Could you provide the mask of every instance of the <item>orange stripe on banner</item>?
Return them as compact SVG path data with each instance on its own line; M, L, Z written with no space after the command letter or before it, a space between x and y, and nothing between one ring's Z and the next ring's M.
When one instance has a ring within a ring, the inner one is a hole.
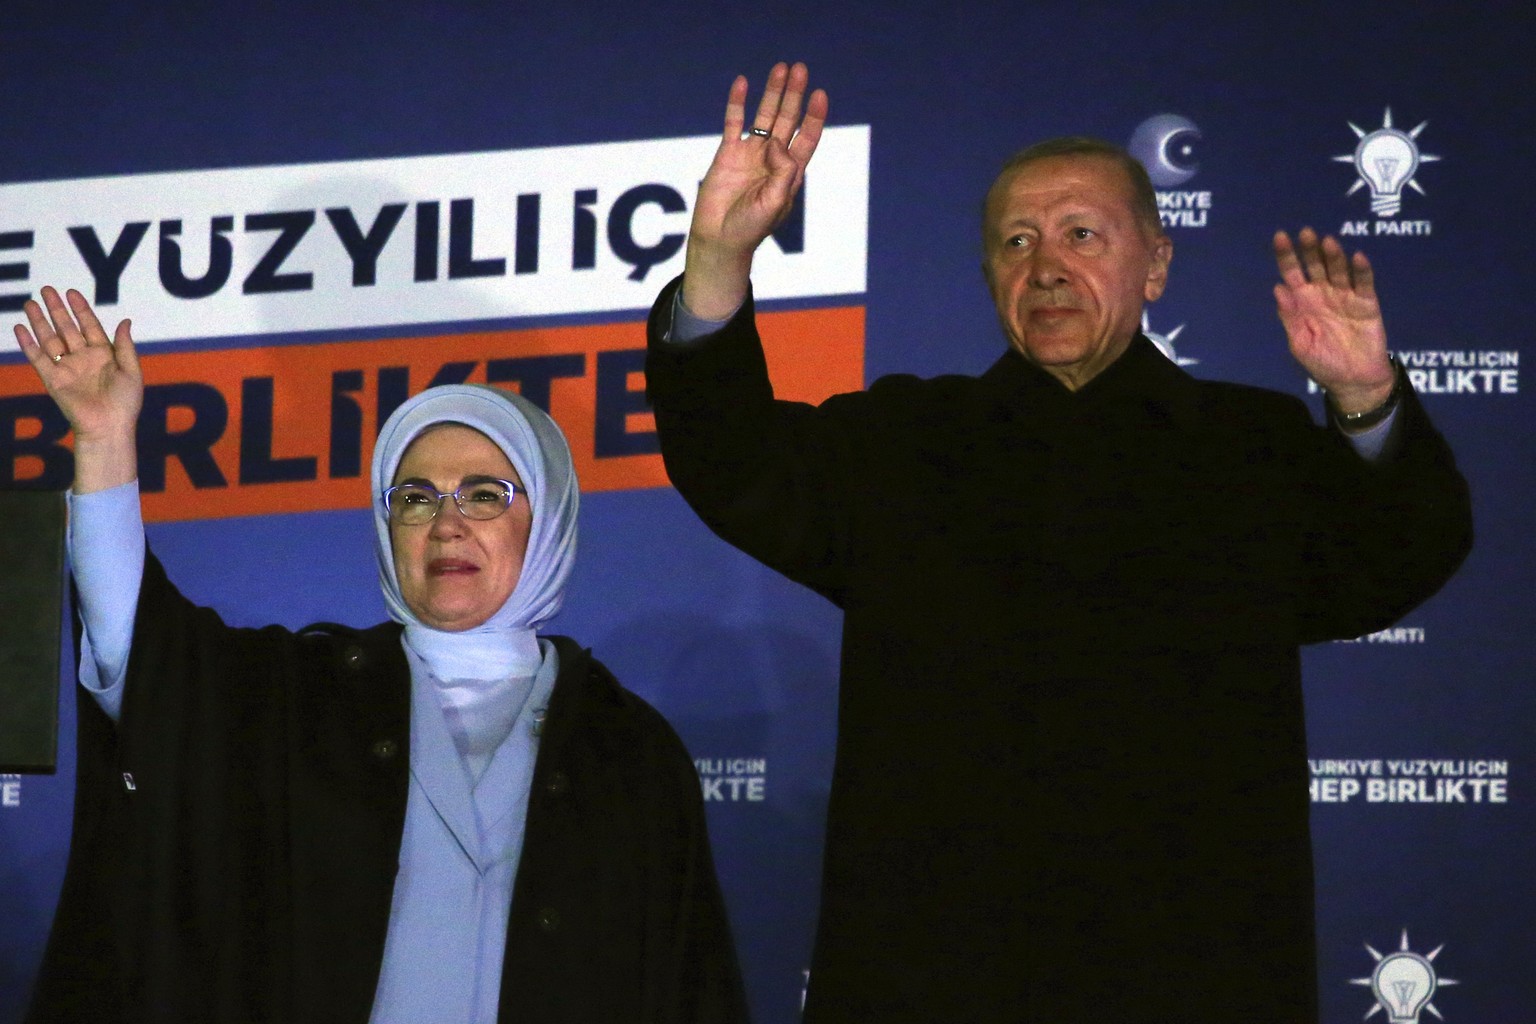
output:
M643 323L626 323L178 353L144 352L146 400L140 431L141 488L146 519L161 521L360 507L368 502L366 477L381 413L435 382L489 382L517 390L548 407L570 442L584 491L665 486L668 482L655 445L654 420L643 401ZM810 403L863 386L865 310L860 306L759 314L758 321L777 395ZM0 469L11 483L68 486L68 435L44 398L30 365L0 365Z

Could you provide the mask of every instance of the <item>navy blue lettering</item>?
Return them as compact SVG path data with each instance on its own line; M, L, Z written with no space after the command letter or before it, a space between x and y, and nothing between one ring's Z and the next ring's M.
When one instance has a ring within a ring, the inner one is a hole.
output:
M654 431L630 432L625 424L628 414L648 412L649 408L643 389L630 390L629 375L644 370L645 350L638 349L603 352L597 354L594 454L599 458L656 453L660 451L658 439Z
M572 269L590 269L596 266L597 232L597 219L595 213L588 208L597 202L598 194L597 189L581 189L574 193L572 260Z
M138 428L138 468L141 490L146 493L164 492L166 485L166 464L173 457L180 461L194 487L200 489L224 487L228 485L211 452L211 446L222 437L228 422L228 408L220 392L212 385L191 382L185 383L146 386ZM172 432L169 425L169 410L177 407L189 409L194 417L191 425L184 430Z
M336 371L332 374L330 426L329 474L332 479L357 477L361 475L362 411L360 403L349 395L363 390L364 375L361 370Z
M771 236L784 254L804 252L805 211L804 207L805 189L803 185L794 198L791 210L783 222L772 231Z
M397 366L393 367L381 367L378 372L375 416L375 436L395 410L409 398L409 367Z
M277 273L283 262L294 250L315 221L315 212L311 210L249 214L245 217L244 226L246 232L263 231L279 231L268 250L258 261L244 281L242 289L244 294L260 294L312 290L314 276L309 272Z
M551 412L551 382L557 378L581 378L586 373L586 360L583 354L566 355L547 355L498 359L487 361L487 381L493 384L517 382L520 395L547 413Z
M449 278L454 279L505 275L506 260L501 258L473 258L474 200L469 198L453 199L450 204L449 248Z
M378 259L387 241L402 218L406 208L406 203L394 203L383 206L366 234L361 230L351 210L345 207L328 208L325 212L353 264L352 282L353 286L370 286L376 283Z
M642 281L652 266L670 259L681 249L686 237L685 233L668 233L655 244L649 247L637 245L632 232L633 217L640 206L650 203L659 205L665 213L679 213L686 210L686 200L675 190L663 184L646 184L631 188L621 195L609 212L607 230L609 245L619 259L632 265L633 269L628 276L629 280Z
M0 250L31 249L34 243L34 233L28 230L22 231L0 232ZM30 263L23 261L15 262L0 262L0 281L24 281L30 276ZM0 294L0 312L11 312L20 311L29 297L30 293Z
M183 273L181 248L175 237L181 234L182 224L180 219L160 221L159 260L159 274L162 285L173 296L185 299L197 299L213 295L227 282L232 266L232 246L225 234L233 230L234 216L215 216L210 221L209 269L199 278L189 278Z
M438 256L440 225L440 206L436 200L416 203L414 280L418 282L432 281L438 279Z
M121 276L131 258L150 227L150 221L126 223L109 252L104 249L92 226L69 227L68 233L94 280L94 305L115 304L119 299L119 285Z
M521 194L517 197L514 274L536 273L538 269L541 197L537 193Z
M478 365L477 361L464 361L443 364L428 383L426 387L434 387L447 384L460 384L465 383Z
M70 486L74 472L72 452L60 443L70 430L68 421L51 398L45 394L31 394L0 398L0 486L9 487L24 485L27 489L62 490ZM24 457L31 457L42 461L41 473L24 479L17 476L17 460ZM39 429L23 439L19 427L23 421L35 422Z
M274 432L274 380L269 377L247 378L242 381L239 477L241 485L315 480L317 473L317 459L311 456L299 456L274 459L272 455Z
M391 414L410 397L409 367L382 367L378 373L378 385L376 411L378 429L382 429L383 425ZM444 363L425 387L430 387L446 384L457 384L466 382L477 366L477 361Z

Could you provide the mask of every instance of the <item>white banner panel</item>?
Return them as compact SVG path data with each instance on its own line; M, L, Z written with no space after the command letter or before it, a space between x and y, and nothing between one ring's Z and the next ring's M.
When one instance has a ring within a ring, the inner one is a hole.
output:
M0 311L12 312L45 284L79 288L96 303L104 321L130 314L139 342L645 309L665 281L681 270L693 196L717 145L718 135L480 153L120 176L0 186ZM802 203L758 254L752 278L760 300L855 294L866 288L870 130L862 125L828 128L807 177Z

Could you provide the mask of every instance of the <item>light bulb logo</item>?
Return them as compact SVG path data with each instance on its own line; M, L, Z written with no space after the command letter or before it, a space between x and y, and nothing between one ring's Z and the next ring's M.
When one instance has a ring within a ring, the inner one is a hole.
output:
M1159 350L1164 356L1179 366L1185 366L1197 364L1200 360L1190 357L1184 357L1177 355L1173 344L1186 325L1182 324L1164 334L1153 331L1150 324L1147 312L1143 309L1141 321L1141 331Z
M1440 160L1440 156L1421 153L1415 140L1428 124L1423 122L1409 132L1403 132L1393 127L1391 110L1386 108L1381 128L1367 132L1351 122L1349 126L1359 140L1353 153L1333 157L1334 161L1352 163L1359 177L1346 194L1352 194L1368 185L1371 190L1373 213L1380 217L1394 217L1400 211L1403 187L1410 187L1422 195L1426 193L1413 176L1421 164Z
M1391 1024L1417 1024L1420 1013L1429 1002L1436 985L1436 976L1425 959L1411 952L1397 952L1384 957L1378 964L1371 978L1371 989L1379 1005L1386 1006Z
M1445 1019L1430 1000L1439 987L1459 984L1456 980L1438 977L1432 963L1444 945L1422 956L1410 950L1407 929L1403 930L1399 950L1383 956L1368 944L1364 947L1378 963L1368 978L1351 979L1351 984L1369 986L1376 1002L1366 1014L1366 1020L1385 1009L1389 1024L1419 1024L1421 1013L1428 1012L1438 1019Z

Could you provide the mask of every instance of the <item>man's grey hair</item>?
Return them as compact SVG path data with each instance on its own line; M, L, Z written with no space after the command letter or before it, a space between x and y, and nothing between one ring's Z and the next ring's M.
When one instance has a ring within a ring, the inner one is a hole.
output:
M1017 152L1004 163L984 199L982 213L983 250L987 247L992 203L1000 185L1021 168L1041 160L1059 157L1092 156L1110 160L1123 169L1131 185L1131 207L1134 215L1151 239L1164 235L1158 211L1156 194L1145 167L1123 147L1100 139L1084 136L1066 136L1044 140Z

